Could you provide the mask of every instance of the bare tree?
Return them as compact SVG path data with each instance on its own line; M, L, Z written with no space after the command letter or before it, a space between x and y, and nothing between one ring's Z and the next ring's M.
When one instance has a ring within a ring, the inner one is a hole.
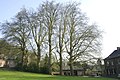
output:
M18 13L15 17L12 22L7 22L2 25L3 34L4 34L6 39L14 43L14 45L15 45L19 46L22 52L21 57L21 65L23 68L24 64L24 57L26 52L27 54L27 43L30 33L28 27L28 17L27 10L24 8L19 12Z
M44 18L41 7L39 7L39 11L35 13L33 13L31 14L30 23L30 30L32 35L32 39L33 39L35 43L37 48L37 52L35 51L35 47L32 46L35 54L37 57L37 64L39 68L40 66L41 54L45 40L47 33L45 25L43 24L44 20Z
M51 63L51 59L53 47L52 44L53 44L52 41L54 31L53 33L53 31L56 26L57 18L58 20L57 15L58 17L59 4L55 4L52 0L52 2L47 2L49 1L45 2L46 3L42 4L42 10L44 14L44 24L47 28L48 34L48 38L49 52L49 61L48 62L49 74L51 74L52 69L51 65L52 67Z
M64 40L66 32L67 24L67 15L66 8L63 7L65 6L61 6L60 12L59 15L58 28L57 34L58 36L58 43L56 43L57 45L57 51L59 54L59 58L60 64L59 62L60 70L60 75L62 75L63 67L63 61L62 63L63 60L62 55L63 57L63 53L65 49L65 45Z
M100 42L98 41L99 37L100 39L101 33L97 28L99 26L95 25L88 25L87 21L87 17L81 13L80 9L78 4L74 3L70 4L69 4L65 7L67 7L67 33L68 33L66 37L65 35L65 40L66 50L69 56L69 63L70 67L71 75L74 75L73 68L73 62L81 57L82 58L81 56L85 55L83 56L85 56L92 53L99 50L97 49L101 47L99 47L100 43L99 45Z
M24 66L24 62L25 54L27 53L28 41L28 39L30 43L33 50L37 57L37 63L38 67L40 67L41 55L43 51L48 51L48 62L49 74L51 74L52 70L52 56L56 49L59 54L60 66L60 74L62 74L62 67L63 53L65 53L65 55L68 55L69 64L71 73L71 75L74 75L73 69L73 63L74 61L88 58L94 58L95 53L99 53L101 32L96 24L91 24L93 25L88 24L88 18L81 12L79 4L73 3L69 3L65 5L61 5L52 1L51 2L47 1L42 4L41 5L36 12L35 12L28 14L27 10L24 8L19 12L11 22L6 22L6 23L2 25L3 29L3 33L7 39L11 41L15 44L19 46L22 52L21 61L22 67ZM47 45L46 50L42 48Z

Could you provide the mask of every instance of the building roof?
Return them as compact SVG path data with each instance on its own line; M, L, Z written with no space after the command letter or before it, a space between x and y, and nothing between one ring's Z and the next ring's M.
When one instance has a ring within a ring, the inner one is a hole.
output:
M118 57L120 57L120 47L117 47L117 50L115 50L106 58L104 59L110 59Z

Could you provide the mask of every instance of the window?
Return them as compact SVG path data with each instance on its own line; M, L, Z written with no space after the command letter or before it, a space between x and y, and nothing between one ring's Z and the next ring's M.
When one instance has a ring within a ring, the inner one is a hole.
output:
M109 76L110 72L110 71L111 70L107 69L107 73Z
M111 61L111 65L114 65L113 61Z
M114 68L113 70L113 74L116 74L116 70Z
M120 59L118 59L118 64L120 64Z
M110 64L108 60L107 63L108 66Z

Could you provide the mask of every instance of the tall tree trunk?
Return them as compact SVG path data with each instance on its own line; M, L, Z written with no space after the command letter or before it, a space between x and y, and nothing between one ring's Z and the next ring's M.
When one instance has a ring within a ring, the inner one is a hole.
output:
M21 62L21 68L23 71L24 63L24 62L25 50L24 48L21 48L22 52L22 56L21 59L22 57Z
M23 71L24 63L24 57L25 53L23 49L22 54L21 64L21 68Z
M60 75L62 75L63 68L62 65L62 54L60 49L60 55L59 53L60 57Z
M70 71L72 77L74 74L73 65L72 56L70 56L70 62L69 60L70 65L69 63L70 67Z
M24 65L24 61L25 51L25 43L23 39L23 44L21 46L22 55L21 59L22 57L21 62L21 69L23 70Z
M51 60L52 52L51 54L52 50L51 47L51 28L49 28L49 37L48 35L49 41L49 54L48 65L49 73L50 75L52 71Z
M37 65L39 69L40 66L40 56L37 56Z
M59 48L60 52L59 50L60 62L60 75L62 75L62 50L63 38L65 36L61 36L61 26L59 26ZM61 41L61 39L62 39L62 40Z
M38 70L40 68L40 64L41 56L41 51L40 46L41 45L37 44L37 49L38 47L37 52L38 53L37 60L38 58L37 62Z
M73 58L72 60L73 56L72 53L73 55L73 47L72 49L73 45L72 43L73 41L73 29L74 31L73 25L70 30L70 52L69 53L70 57L70 61L69 59L70 63L70 68L71 76L75 75L74 74L73 69Z

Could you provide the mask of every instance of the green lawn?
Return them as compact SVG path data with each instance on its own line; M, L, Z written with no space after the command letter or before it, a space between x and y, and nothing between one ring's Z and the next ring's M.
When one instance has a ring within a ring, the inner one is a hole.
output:
M24 72L10 71L6 71L0 70L0 80L115 80L117 79L105 78L95 78L85 77L87 78L83 77L79 77L75 76L77 77L65 76L55 76L40 74L28 73Z

